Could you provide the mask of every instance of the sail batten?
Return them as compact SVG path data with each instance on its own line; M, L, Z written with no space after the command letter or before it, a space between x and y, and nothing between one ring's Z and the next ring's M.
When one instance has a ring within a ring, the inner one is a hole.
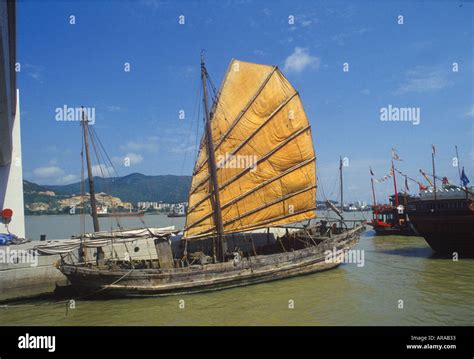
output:
M233 204L251 194L253 191L258 190L267 185L279 179L284 176L293 172L304 166L308 165L316 160L316 157L313 157L307 160L306 160L279 174L263 182L256 187L249 191L242 194L235 198L230 202L221 205L222 208L228 207L226 206ZM209 194L198 202L194 204L194 206L189 208L188 211L191 212L206 200L210 198L211 194Z
M284 100L271 115L267 117L257 129L241 143L229 154L236 155L238 151L248 143L258 132L264 128L266 124L273 119L275 115L279 113L294 97L298 95L298 92L295 91L292 95ZM191 190L190 194L192 194L201 186L207 183L209 178L208 174L204 179L193 188ZM203 165L207 163L207 159L203 164ZM228 161L225 159L224 164Z
M297 222L315 217L316 189L316 165L310 125L297 91L292 86L277 67L232 60L219 91L219 95L213 107L210 136L213 144L213 153L216 163L217 190L219 194L222 214L223 229L225 234L271 225ZM212 189L210 185L209 156L202 140L194 171L189 197L189 202L184 237L193 238L214 234L216 229L213 218Z
M242 214L235 218L225 221L224 225L232 223L242 218L255 213L266 208L267 207L284 201L294 197L302 193L307 192L311 190L316 189L316 185L308 187L280 198L275 200L271 203L267 203L248 212ZM197 222L191 224L186 228L188 229L192 228L198 224L212 215L212 213L201 219ZM226 208L222 205L222 209ZM226 205L227 207L230 203Z
M236 217L231 219L224 222L224 225L230 224L242 219L243 218L256 213L257 212L262 210L268 207L282 202L292 198L303 193L310 191L316 188L316 184L312 186L308 187L293 193L287 194L286 196L282 197L279 198L270 203L265 203L265 204L250 211L242 214Z
M239 232L244 231L248 231L252 230L266 227L270 225L275 226L283 225L288 223L292 223L299 222L296 220L285 221L293 217L297 217L306 213L311 213L316 211L316 206L296 212L280 216L275 218L260 222L247 225L237 229L227 231L226 234L230 234ZM194 234L192 238L197 238L209 235L208 231L202 231ZM313 216L307 219L315 218Z
M291 141L295 138L309 130L310 130L310 126L308 124L308 126L299 130L294 133L283 142L269 152L264 155L256 162L256 165L260 164L264 161L268 160L271 156L284 147ZM235 176L224 183L222 185L219 189L223 189L231 184L237 180L251 170L251 168L246 168Z
M221 137L218 142L214 145L214 149L217 150L225 139L227 138L239 121L245 114L258 96L265 87L271 77L278 67L276 66L275 65L272 71L265 79L254 95L247 104L246 106L239 114L234 120L230 126L227 130ZM201 165L202 166L207 163L207 157ZM215 102L218 103L218 101Z

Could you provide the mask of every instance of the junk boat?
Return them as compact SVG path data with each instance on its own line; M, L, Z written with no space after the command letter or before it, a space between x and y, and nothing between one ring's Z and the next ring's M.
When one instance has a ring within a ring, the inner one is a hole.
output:
M145 260L133 260L134 253L130 250L128 260L107 259L99 247L94 261L86 261L83 256L75 263L69 255L64 256L59 268L79 292L117 297L159 295L208 291L260 283L323 271L337 267L343 259L342 253L355 245L364 229L364 223L352 222L352 226L342 220L316 222L316 157L312 140L311 128L298 93L284 76L278 67L232 60L219 90L214 89L202 57L201 62L201 77L205 126L190 188L185 228L182 236L177 236L174 230L149 230L144 236L155 243L156 257ZM95 233L79 240L79 244L91 248L112 243L121 232L99 233L104 243L94 244ZM127 241L134 241L133 232L128 234ZM207 93L209 84L212 88L212 94ZM88 122L84 121L84 128L87 132Z
M466 188L452 187L445 189L437 189L436 192L432 189L422 191L418 200L410 202L407 210L409 218L417 230L435 252L442 254L452 255L456 253L460 256L474 256L474 187Z

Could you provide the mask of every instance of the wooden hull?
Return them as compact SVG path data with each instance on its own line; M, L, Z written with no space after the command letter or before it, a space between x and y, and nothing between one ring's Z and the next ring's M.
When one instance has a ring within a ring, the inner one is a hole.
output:
M407 226L401 227L390 227L374 226L374 229L376 233L376 235L381 236L417 236L417 233Z
M340 250L347 250L357 243L358 238L364 227L360 226L345 233L337 236L316 246L293 251L268 255L260 255L242 259L237 262L232 261L220 263L169 269L142 269L138 270L128 269L111 270L65 264L60 268L75 288L82 294L96 294L115 297L134 296L158 296L211 291L266 282L323 271L336 267L340 264L340 260L327 261L327 251Z
M417 201L413 204L408 213L411 221L419 233L436 253L452 256L455 251L461 257L468 256L470 257L474 255L474 210L470 209L472 201L464 199L450 199L446 200Z
M470 256L474 255L474 212L467 212L463 215L419 215L415 214L411 215L412 221L420 234L436 253L452 255L455 251L461 256L466 255Z

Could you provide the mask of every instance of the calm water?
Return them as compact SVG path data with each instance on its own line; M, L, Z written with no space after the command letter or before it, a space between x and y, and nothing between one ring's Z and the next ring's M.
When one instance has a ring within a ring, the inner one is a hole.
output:
M76 301L76 309L66 312L65 303L54 303L49 300L38 300L18 303L18 307L0 308L0 323L12 325L474 325L474 259L462 259L457 262L448 259L436 258L421 237L374 237L372 232L367 232L361 239L356 249L363 249L365 254L365 266L359 267L355 264L344 264L336 269L321 273L286 280L210 293L160 298L130 299L99 301ZM45 233L51 238L63 238L80 230L79 217L61 216L31 217L27 219L28 235L33 238ZM181 228L183 219L169 219L163 216L144 216L146 224L160 226L174 224ZM138 227L141 222L134 217L121 221L131 227ZM294 300L294 309L289 309L289 300ZM180 300L184 300L184 309L179 308ZM398 308L399 300L403 300L403 309ZM105 226L109 219L102 219Z

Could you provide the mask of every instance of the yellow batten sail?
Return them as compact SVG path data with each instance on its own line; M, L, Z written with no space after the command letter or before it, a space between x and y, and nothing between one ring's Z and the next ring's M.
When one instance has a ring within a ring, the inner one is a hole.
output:
M274 225L298 222L315 217L316 193L316 179L315 156L310 126L298 93L276 67L232 60L223 81L213 110L211 122L213 144L217 168L217 177L224 234ZM205 142L203 138L193 175L189 198L189 203L184 236L190 238L203 236L215 233L212 203L212 189L208 165L208 157Z

